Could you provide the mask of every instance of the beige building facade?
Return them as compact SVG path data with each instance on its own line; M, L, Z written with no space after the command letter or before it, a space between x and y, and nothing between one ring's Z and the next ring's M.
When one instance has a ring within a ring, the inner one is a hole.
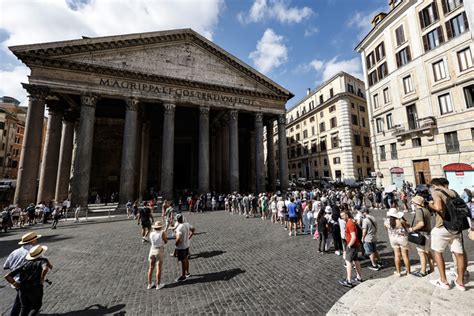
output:
M327 178L351 183L369 176L373 170L372 154L370 144L370 135L368 115L364 91L364 82L344 72L340 72L314 90L308 90L307 96L288 110L286 115L287 127L288 166L290 179L295 180L302 178L309 180Z
M455 189L462 190L465 186L474 189L474 80L473 54L474 48L469 23L462 0L407 0L390 2L391 12L378 14L373 21L373 28L355 49L361 54L366 84L366 92L368 101L375 166L380 183L384 185L395 184L400 187L404 180L417 184L429 183L433 177L447 177Z
M280 139L286 139L285 104L293 95L288 91L191 29L176 30L85 39L9 47L31 70L28 83L23 84L30 96L23 147L24 153L21 157L15 200L20 206L36 201L62 200L69 196L73 205L85 206L98 195L107 198L113 192L118 192L121 204L156 192L168 200L186 191L204 193L214 191L219 192L250 191L255 181L255 192L275 189L276 183L274 164L265 169L264 160L280 161L280 183L283 190L288 187L286 140L279 142L279 156L263 157L263 126L276 123ZM48 123L46 132L42 134L42 119L46 105L48 110ZM45 143L40 166L41 138L45 133ZM35 184L39 174L39 187Z

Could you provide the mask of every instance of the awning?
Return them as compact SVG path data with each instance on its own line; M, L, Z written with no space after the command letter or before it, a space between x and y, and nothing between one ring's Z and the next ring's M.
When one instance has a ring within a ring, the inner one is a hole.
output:
M404 173L404 172L403 168L397 167L393 167L390 169L390 173L395 174L400 174Z
M446 171L473 171L474 169L471 165L462 163L452 163L454 164L449 164L443 167L443 170Z

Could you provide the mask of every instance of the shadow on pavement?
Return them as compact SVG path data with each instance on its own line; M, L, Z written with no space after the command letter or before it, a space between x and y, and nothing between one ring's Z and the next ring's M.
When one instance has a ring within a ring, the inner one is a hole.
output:
M235 268L237 269L233 269L222 271L205 274L197 274L193 275L189 278L184 281L171 284L165 286L165 288L173 288L178 286L195 284L200 283L204 283L220 281L225 281L229 280L238 275L246 271L239 268Z
M49 315L54 316L52 315L63 316L70 316L89 315L96 316L103 315L107 315L111 314L116 315L124 315L127 313L124 311L120 311L127 305L123 304L119 304L111 307L103 306L99 304L95 304L85 308L86 309L63 313L43 314L44 315Z
M5 257L9 255L12 251L20 247L21 246L17 244L19 242L21 237L17 240L13 240L3 241L1 242L2 246L0 248L0 257ZM43 236L37 241L41 244L45 244L47 245L50 243L58 241L66 240L71 238L73 237L66 237L58 235L50 235L48 236Z
M216 250L212 251L207 251L195 254L190 255L189 258L190 259L205 258L209 258L220 255L225 253L225 251L219 250Z

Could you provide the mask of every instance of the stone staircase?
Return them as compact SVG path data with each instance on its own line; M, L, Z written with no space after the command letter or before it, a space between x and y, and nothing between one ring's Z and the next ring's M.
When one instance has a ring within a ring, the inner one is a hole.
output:
M441 315L473 315L474 307L473 292L474 294L474 262L470 262L468 267L471 277L469 282L465 284L467 291L463 292L453 288L450 290L441 290L432 285L428 280L440 278L438 272L423 278L419 278L411 275L399 277L395 276L379 279L373 279L365 281L348 292L334 305L328 313L328 315L426 315L434 314ZM454 265L447 262L446 267L448 271ZM414 266L412 271L416 271L418 267ZM454 279L448 275L449 282Z
M118 203L110 203L104 204L106 203L101 203L99 204L88 204L88 216L102 216L110 214L108 213L115 215L125 213L118 207Z

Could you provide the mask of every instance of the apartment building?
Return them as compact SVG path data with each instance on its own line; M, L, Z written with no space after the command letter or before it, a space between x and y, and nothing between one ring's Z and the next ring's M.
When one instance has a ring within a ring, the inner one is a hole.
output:
M308 180L317 179L325 177L350 183L371 175L373 168L372 154L370 144L368 115L364 93L364 82L344 72L340 72L313 91L309 90L306 96L294 106L288 110L286 116L287 124L288 163L290 180L304 178ZM274 131L274 141L277 141L276 129Z
M474 48L468 20L462 0L393 0L389 2L391 10L387 13L380 13L372 20L373 28L355 49L361 54L364 71L374 161L379 181L384 185L395 184L401 187L403 180L416 184L429 183L433 177L446 176L457 191L467 187L474 189L474 72L472 53Z

